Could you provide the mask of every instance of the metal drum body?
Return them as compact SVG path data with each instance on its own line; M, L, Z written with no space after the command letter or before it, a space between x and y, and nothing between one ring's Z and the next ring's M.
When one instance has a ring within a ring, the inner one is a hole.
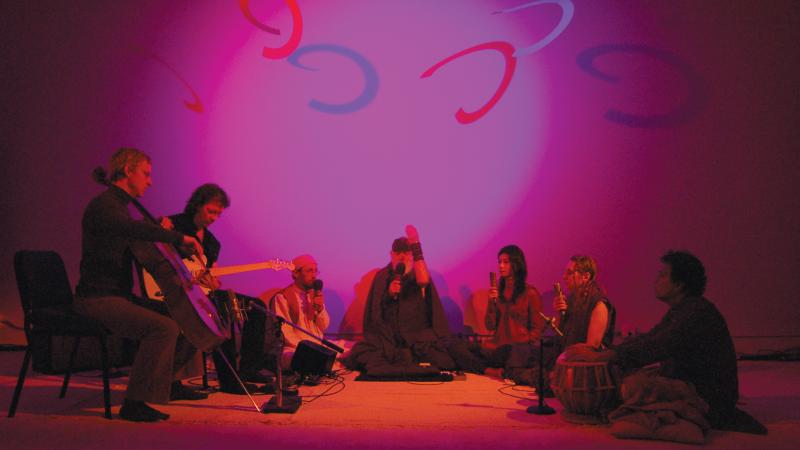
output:
M618 378L609 367L608 363L604 361L592 362L566 361L565 354L561 354L556 363L551 388L564 408L564 416L567 420L580 423L599 423L596 418L601 418L619 403Z

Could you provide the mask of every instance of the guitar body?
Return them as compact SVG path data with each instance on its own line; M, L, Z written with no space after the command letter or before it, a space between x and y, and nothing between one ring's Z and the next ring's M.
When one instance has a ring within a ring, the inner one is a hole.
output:
M136 241L130 245L133 255L152 277L162 293L171 317L175 320L190 343L203 352L209 352L231 337L229 328L222 322L214 305L203 290L196 284L192 282L192 277L175 249L168 244Z
M290 262L274 259L258 263L221 267L216 267L208 269L205 266L205 260L196 258L185 258L180 262L192 279L198 277L208 270L213 276L218 277L239 273L268 269L278 271L283 269L294 270L294 265ZM161 284L154 278L146 267L142 279L145 291L147 295L150 299L164 301L164 293L160 287ZM210 290L206 287L198 284L194 285L208 295Z
M165 301L165 294L160 287L161 285L151 273L149 269L145 267L145 269L142 274L142 280L147 297L153 300L161 301ZM180 264L186 272L190 280L198 271L205 269L193 259L181 259L178 255L178 264ZM207 288L199 284L194 284L195 288L199 289L207 296L211 291Z

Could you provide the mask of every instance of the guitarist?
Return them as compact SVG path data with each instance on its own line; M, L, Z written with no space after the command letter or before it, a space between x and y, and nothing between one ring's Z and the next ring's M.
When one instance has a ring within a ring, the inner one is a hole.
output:
M220 217L224 210L230 206L230 200L226 192L217 184L210 183L199 186L192 193L182 213L171 216L162 222L164 226L194 237L202 244L206 269L215 268L221 249L221 243L208 228ZM272 382L270 374L262 372L265 324L262 315L255 311L248 312L249 319L242 327L241 356L239 371L240 378L246 381L261 383ZM244 394L224 360L215 352L213 356L221 391L234 394ZM212 291L209 295L217 304L221 310L229 309L227 293L218 290L221 285L220 281L207 272L198 279L199 283ZM235 367L235 340L231 339L221 346L229 362ZM261 301L248 297L249 301Z
M129 245L132 240L171 243L187 254L202 254L202 248L193 237L174 231L167 230L156 224L132 219L128 208L131 198L141 197L152 183L150 157L141 151L133 148L119 148L112 157L109 165L110 187L90 201L84 212L82 222L82 250L79 282L76 289L75 310L98 320L115 335L138 340L139 346L131 371L124 402L118 413L122 419L140 422L152 422L168 419L168 415L151 407L147 403L165 404L170 400L196 400L206 398L205 394L198 393L181 384L176 376L189 362L197 352L181 334L175 320L133 303L133 257Z

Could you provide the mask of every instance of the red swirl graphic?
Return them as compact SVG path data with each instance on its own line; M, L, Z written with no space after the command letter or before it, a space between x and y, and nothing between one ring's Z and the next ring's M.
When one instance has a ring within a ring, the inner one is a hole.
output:
M184 86L191 94L193 98L193 101L184 100L183 102L186 107L190 110L197 113L204 113L204 108L201 99L188 82L183 77L180 73L164 60L150 50L137 46L131 46L132 50L140 53L152 59L160 64L170 71Z
M249 7L249 0L239 0L239 6L246 19L258 28L266 32L277 35L280 35L280 30L275 28L270 27L264 24L254 17Z
M516 59L513 55L515 49L513 45L507 42L501 41L495 41L478 45L464 50L444 59L427 70L421 76L421 78L426 78L430 76L437 70L444 65L463 56L476 52L486 50L495 50L501 53L505 59L505 68L502 80L499 85L494 94L486 104L474 112L466 112L463 108L459 108L455 115L456 120L462 124L468 124L476 121L490 111L503 95L507 89L513 77L516 66Z
M303 25L301 12L296 0L286 0L287 6L291 12L293 25L292 32L287 41L284 45L276 48L264 47L262 54L265 58L272 59L281 59L286 57L296 50L300 43L303 29ZM240 0L240 6L244 13L245 9L249 12L248 0ZM264 27L259 25L261 22L255 21L257 27L264 30ZM266 26L267 31L274 30L280 34L280 31ZM244 14L247 18L247 13Z

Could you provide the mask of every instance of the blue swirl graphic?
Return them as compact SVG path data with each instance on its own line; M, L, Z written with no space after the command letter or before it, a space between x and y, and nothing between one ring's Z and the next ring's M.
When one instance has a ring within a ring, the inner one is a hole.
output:
M361 94L350 102L339 104L327 103L314 99L309 102L310 107L321 112L332 114L340 114L353 113L366 107L377 95L379 84L379 80L377 72L373 66L364 56L349 48L333 44L313 44L301 47L294 51L287 59L289 63L301 69L314 71L320 70L300 63L300 59L306 54L320 52L334 53L348 58L356 63L362 71L364 78L364 88Z

